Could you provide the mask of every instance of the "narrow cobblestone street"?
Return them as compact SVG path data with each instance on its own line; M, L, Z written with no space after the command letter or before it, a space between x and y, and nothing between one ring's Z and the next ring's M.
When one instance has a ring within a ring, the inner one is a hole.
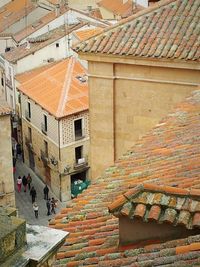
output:
M46 226L48 225L48 221L55 216L54 214L47 217L47 213L46 202L44 199L43 189L45 185L41 180L30 168L25 165L22 161L18 160L16 166L16 172L14 176L16 204L16 206L18 210L19 217L24 218L28 224L33 224ZM37 220L35 217L34 212L33 210L31 198L29 190L27 188L27 192L24 192L24 189L22 184L22 189L20 193L17 191L16 181L18 176L28 175L29 172L32 178L32 186L34 186L36 190L37 194L36 201L39 207L39 216ZM56 213L58 213L61 207L64 207L64 204L59 201L56 209ZM53 197L57 199L53 193L51 191L49 187L49 198Z

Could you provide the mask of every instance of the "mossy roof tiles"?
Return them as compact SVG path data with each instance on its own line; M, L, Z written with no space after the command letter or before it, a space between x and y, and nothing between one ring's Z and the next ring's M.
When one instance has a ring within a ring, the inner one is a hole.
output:
M135 57L146 58L160 58L193 61L199 61L200 57L200 42L199 38L200 30L200 4L199 0L167 0L159 2L153 6L146 9L132 16L131 16L117 24L104 30L104 32L98 35L80 43L73 49L78 52L98 54Z
M191 236L187 238L174 240L157 244L142 245L142 243L125 247L119 247L118 219L111 215L108 210L108 206L114 201L117 206L123 205L125 200L131 201L132 195L136 193L138 184L143 183L147 194L140 197L141 207L137 214L143 218L147 201L153 204L149 215L156 221L159 217L159 208L163 205L167 207L164 221L172 223L179 213L180 217L178 223L187 225L187 217L194 213L193 220L193 227L199 227L199 202L200 184L199 180L200 160L200 91L198 90L183 102L177 105L174 112L170 114L136 143L130 150L119 159L114 166L107 168L103 175L96 180L81 194L69 203L68 207L62 210L50 223L50 227L62 229L70 232L63 247L58 253L55 267L64 264L68 266L138 266L194 266L200 264L200 256L199 249L200 235ZM130 209L129 204L123 208L123 214L128 214ZM180 215L180 211L187 212ZM191 200L187 202L185 198Z

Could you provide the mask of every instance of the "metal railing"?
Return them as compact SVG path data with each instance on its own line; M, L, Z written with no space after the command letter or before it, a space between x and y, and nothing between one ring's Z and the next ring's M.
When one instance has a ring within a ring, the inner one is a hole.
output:
M81 158L80 158L76 160L75 160L74 164L74 168L75 170L84 168L88 166L88 157L86 156Z

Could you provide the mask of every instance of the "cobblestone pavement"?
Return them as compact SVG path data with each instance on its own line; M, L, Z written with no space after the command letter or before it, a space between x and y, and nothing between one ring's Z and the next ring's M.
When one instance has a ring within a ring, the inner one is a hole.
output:
M25 219L27 223L32 224L47 226L48 225L48 221L54 217L55 216L54 214L47 217L47 213L46 202L44 199L43 189L45 185L39 177L28 167L21 160L17 160L16 169L15 175L14 176L16 204L17 210L18 208L18 216ZM38 219L36 219L34 213L32 205L31 197L28 188L26 193L25 191L24 193L24 189L22 184L22 189L20 193L17 190L16 181L18 176L28 175L29 172L32 178L32 184L35 188L36 189L37 195L36 201L39 207L39 215ZM62 207L66 206L58 200L58 205L56 209L56 213L58 213ZM53 193L49 189L49 198L53 197L57 199Z

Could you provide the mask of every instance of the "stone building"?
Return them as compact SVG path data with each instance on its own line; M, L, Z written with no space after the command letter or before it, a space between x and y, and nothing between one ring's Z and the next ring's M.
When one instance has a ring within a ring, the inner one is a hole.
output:
M126 150L130 148L137 139L142 136L164 116L171 109L173 105L181 100L200 84L199 23L199 0L190 1L184 0L166 0L153 5L109 28L102 33L79 44L75 49L83 60L88 60L90 111L90 157L91 177L96 178L106 166L112 165Z
M10 206L14 207L15 205L15 194L14 190L13 169L12 153L11 132L11 110L3 99L2 95L1 97L0 95L0 171L0 206Z
M22 219L15 216L15 212L11 209L0 208L0 266L5 267L48 267L52 266L55 259L55 255L60 246L63 244L68 233L63 231L51 229L50 228L36 225L26 225L26 221Z
M71 198L71 187L75 181L86 182L88 175L89 126L88 101L88 87L86 71L79 61L72 57L70 58L44 66L17 76L16 78L18 83L17 87L20 93L22 128L24 156L25 161L42 179L47 184L48 184L60 200L65 201Z

